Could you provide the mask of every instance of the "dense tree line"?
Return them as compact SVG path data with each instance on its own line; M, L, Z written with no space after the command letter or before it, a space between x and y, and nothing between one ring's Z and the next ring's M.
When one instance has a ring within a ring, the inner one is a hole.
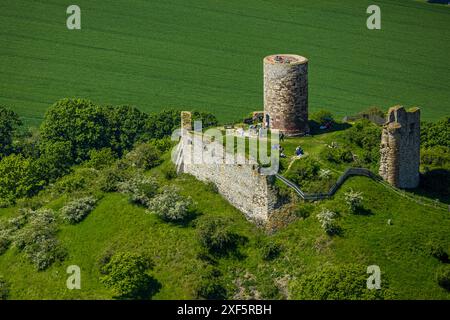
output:
M175 110L168 110L153 114L147 114L132 106L106 106L98 105L87 99L62 99L51 106L47 111L39 130L30 130L20 132L21 120L15 112L4 107L0 107L0 205L10 203L21 197L31 196L40 190L44 186L69 172L72 166L90 160L93 155L92 151L96 150L120 157L127 153L137 144L154 139L159 139L171 135L174 130L180 126L180 112ZM217 125L217 120L213 114L193 111L193 120L202 120L204 127Z

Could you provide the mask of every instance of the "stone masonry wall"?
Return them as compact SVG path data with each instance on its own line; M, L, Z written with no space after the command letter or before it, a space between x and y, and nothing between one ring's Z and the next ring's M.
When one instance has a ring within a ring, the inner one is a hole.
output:
M259 174L259 167L256 163L234 164L227 164L220 160L227 156L221 143L204 141L189 132L187 137L183 137L180 143L179 152L182 152L182 162L181 171L191 174L201 181L211 182L216 186L219 193L235 207L244 213L249 220L262 222L266 221L273 210L276 209L278 200L276 191L272 185L274 177ZM194 151L195 147L199 150Z
M399 188L416 188L419 184L420 146L420 110L416 108L406 111L404 107L400 106L396 106L389 109L386 123L383 127L380 151L380 163L379 174L388 182L392 185Z
M282 54L269 56L264 59L264 110L266 115L265 124L269 119L269 127L280 131L287 135L300 135L309 132L308 123L308 59L297 55Z

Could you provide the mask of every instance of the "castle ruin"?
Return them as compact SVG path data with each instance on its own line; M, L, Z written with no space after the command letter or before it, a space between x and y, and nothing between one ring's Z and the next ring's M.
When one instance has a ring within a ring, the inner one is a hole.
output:
M389 109L386 122L383 127L380 151L380 164L379 173L381 177L393 186L399 188L416 188L419 184L420 146L420 109L416 108L407 111L403 106L396 106Z
M308 59L299 55L285 54L268 56L264 58L264 112L265 114L264 125L271 130L278 130L288 136L292 136L305 134L309 132L308 121Z

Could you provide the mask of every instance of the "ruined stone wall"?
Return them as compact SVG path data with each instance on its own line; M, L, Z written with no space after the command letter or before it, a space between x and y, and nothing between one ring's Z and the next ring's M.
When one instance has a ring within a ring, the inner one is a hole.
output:
M259 167L256 163L234 164L228 164L220 160L226 157L233 157L233 155L226 154L221 143L204 141L193 134L188 134L190 136L182 138L180 149L182 153L183 162L181 171L191 174L201 181L211 182L216 186L219 193L235 207L244 213L249 220L262 222L266 221L271 213L277 206L278 197L276 191L272 185L274 177L267 176L259 174Z
M308 123L308 59L297 55L282 54L284 55L274 55L264 58L264 109L266 116L265 125L269 119L269 128L279 130L287 135L300 135L309 132Z
M418 186L419 182L420 148L420 110L416 108L406 111L404 107L400 106L396 106L389 109L386 123L383 127L380 151L380 163L379 174L388 182L392 185L399 188L414 188Z

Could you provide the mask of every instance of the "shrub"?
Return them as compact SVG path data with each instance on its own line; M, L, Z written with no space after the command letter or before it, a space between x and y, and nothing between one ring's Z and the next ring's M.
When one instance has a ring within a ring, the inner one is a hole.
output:
M177 177L177 173L176 168L172 161L168 161L161 165L161 170L164 176L168 181Z
M198 225L198 237L201 244L203 248L207 249L209 253L214 254L223 254L236 249L237 243L237 235L231 231L229 226L228 221L222 218L209 218L207 219L203 219Z
M433 242L435 241L431 241L427 243L428 249L428 250L431 256L435 257L436 258L440 261L444 263L448 262L449 258L448 254L443 247L441 243Z
M4 229L4 227L0 226L0 255L4 253L8 249L11 242L11 230L7 229Z
M16 232L13 239L13 242L17 248L25 252L30 261L33 263L37 270L44 270L56 261L63 260L65 253L56 238L57 227L53 211L48 209L41 209L30 213L29 218L29 223L24 227Z
M343 163L349 163L353 162L353 154L349 148L345 147L328 147L330 148L326 148L322 155L327 161L333 162L338 164Z
M18 198L32 195L40 188L40 184L36 178L32 161L20 155L13 154L3 158L0 162L0 198L7 202L13 202Z
M212 269L207 270L200 280L197 285L197 299L210 299L215 300L226 299L227 295L227 291L221 283L220 278L221 274L219 270L215 268L210 268Z
M362 193L360 192L353 191L353 189L349 189L344 195L345 201L351 212L354 213L360 208L362 207L362 203L363 199Z
M61 194L65 193L66 194L70 194L85 188L88 182L93 180L94 175L89 172L90 169L82 169L84 170L79 170L69 175L63 177L57 181L54 185L54 189L56 193Z
M379 148L381 136L381 128L373 123L366 119L362 119L355 122L353 126L344 132L343 136L348 142L366 150L380 149Z
M367 289L367 278L366 267L352 264L351 265L335 266L326 265L319 270L312 273L303 275L291 282L290 287L291 298L298 300L357 300L380 299L388 299L392 298L392 294L387 288L386 281L383 281L383 288L378 290L371 290Z
M10 286L8 282L1 276L0 277L0 300L7 300L9 296L10 290Z
M116 154L109 148L103 148L99 150L93 150L89 151L89 159L86 163L87 166L97 169L101 169L110 166L117 158Z
M152 283L156 282L147 272L153 268L152 261L147 257L141 254L131 253L125 252L127 253L118 253L113 255L108 263L102 267L100 271L103 275L99 280L106 286L112 289L119 298L128 299L139 299L146 298L151 295Z
M443 265L439 267L436 272L436 280L439 285L440 286L445 289L445 290L450 291L450 265Z
M305 203L303 204L298 205L294 212L297 217L305 219L310 216L314 209L314 206L310 204Z
M189 208L192 204L192 199L183 197L179 194L176 188L170 187L164 187L161 193L157 195L148 202L148 209L155 213L161 218L166 221L179 222L186 220L190 214Z
M71 224L75 224L81 222L94 208L96 204L96 199L92 197L85 197L72 201L66 205L61 209L61 213L63 216L64 220L68 221Z
M279 244L273 242L269 242L262 245L260 251L261 249L261 255L263 260L268 261L273 260L278 257L281 252L282 248Z
M114 192L118 191L119 184L129 179L129 173L118 165L114 165L111 167L103 169L98 180L98 185L100 190L104 192Z
M117 183L117 190L122 193L128 194L131 202L142 205L147 206L150 200L157 192L159 187L157 181L153 178L145 176L141 174L137 174L125 181Z
M161 163L161 158L160 160L161 153L158 148L154 145L149 143L142 143L137 146L130 152L125 156L126 161L128 162L131 167L147 170L153 168Z
M286 178L292 181L301 186L305 184L305 182L309 180L313 180L318 178L318 174L320 170L320 166L318 162L314 159L310 157L305 157L307 158L296 160L286 175Z
M318 219L320 223L322 228L324 229L327 234L331 235L335 233L337 229L336 222L335 224L336 213L327 209L322 209L322 211L318 214L317 215L317 219Z

